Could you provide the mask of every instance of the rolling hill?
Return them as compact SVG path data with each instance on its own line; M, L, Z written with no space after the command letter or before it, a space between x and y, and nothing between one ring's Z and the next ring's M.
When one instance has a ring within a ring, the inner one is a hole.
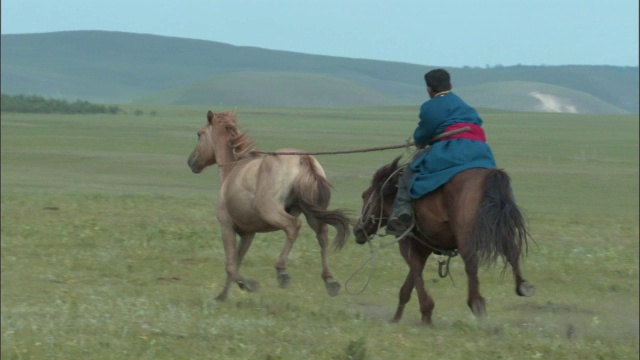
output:
M235 106L342 107L400 105L418 105L427 98L422 78L423 73L436 66L315 55L231 45L217 42L129 33L97 31L72 31L54 33L1 35L1 91L7 94L30 94L70 100L79 99L111 104L128 103L193 104ZM447 68L452 74L455 90L474 106L508 110L589 113L639 113L639 67L589 66L519 66L484 68Z

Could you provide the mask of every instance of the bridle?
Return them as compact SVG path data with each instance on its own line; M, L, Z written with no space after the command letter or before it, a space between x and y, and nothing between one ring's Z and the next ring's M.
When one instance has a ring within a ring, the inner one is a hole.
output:
M357 268L351 276L349 276L345 282L345 291L351 295L356 295L364 292L371 280L375 267L377 256L377 252L371 240L375 237L381 237L386 235L380 235L380 231L384 220L389 219L384 214L384 199L382 195L385 187L388 183L399 170L396 170L381 184L372 192L363 208L357 222L360 225L370 249L370 256L364 263ZM350 281L371 261L371 269L361 290L353 293L349 288ZM373 234L369 234L365 229L365 224L371 222L377 223L377 227ZM374 204L378 203L379 213L375 213L375 208ZM397 240L386 244L380 247L394 244Z
M389 183L399 172L403 171L404 166L400 166L389 175L385 181L378 185L369 198L358 220L359 223L362 224L362 229L364 232L368 242L370 242L375 235L379 236L383 221L388 219L388 216L384 216L384 202L383 191ZM369 222L377 223L377 229L371 234L367 233L363 226ZM376 215L374 212L375 208L374 203L379 203L378 206L379 211Z
M387 234L381 235L380 231L382 227L383 220L388 219L388 216L384 216L384 199L382 195L385 188L396 175L404 169L404 166L399 166L390 176L375 189L369 198L358 220L362 226L362 230L373 252L372 242L373 238L386 236ZM392 241L379 246L386 247L404 239L410 234L414 233L411 237L423 245L429 248L441 256L447 257L445 259L438 259L438 275L442 278L450 276L449 267L451 258L458 255L458 249L446 250L435 247L428 242L429 236L414 223L401 235ZM366 232L364 225L370 222L377 223L377 229L371 234ZM379 201L379 215L374 214L375 203Z

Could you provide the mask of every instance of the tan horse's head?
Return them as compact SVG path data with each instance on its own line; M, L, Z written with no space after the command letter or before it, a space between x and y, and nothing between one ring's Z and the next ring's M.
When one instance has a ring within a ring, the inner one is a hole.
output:
M193 173L199 173L208 166L216 164L215 143L213 129L214 131L214 113L210 111L207 114L207 122L197 133L198 141L195 148L188 158L188 164Z
M208 110L207 117L207 123L197 132L198 138L198 142L195 148L188 158L188 165L194 173L199 173L205 168L211 165L217 164L222 165L249 156L255 156L249 151L253 149L253 141L238 129L235 112L214 113Z

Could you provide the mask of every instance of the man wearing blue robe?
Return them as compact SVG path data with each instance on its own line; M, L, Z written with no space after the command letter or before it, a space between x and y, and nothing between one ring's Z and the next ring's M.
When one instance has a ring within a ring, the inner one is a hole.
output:
M387 233L398 236L403 234L413 222L413 213L410 201L421 197L445 184L457 173L472 168L496 168L496 163L491 149L487 144L482 125L482 120L476 110L451 91L452 87L449 73L442 68L427 72L424 77L430 99L421 105L418 125L413 134L414 141L417 147L426 149L419 153L405 170L399 181L398 190L387 227ZM468 126L471 130L443 138L432 144L429 143L436 135Z

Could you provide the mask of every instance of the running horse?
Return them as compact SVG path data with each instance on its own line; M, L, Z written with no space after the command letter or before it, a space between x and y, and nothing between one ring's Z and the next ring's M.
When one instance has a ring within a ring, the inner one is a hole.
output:
M478 266L495 264L501 257L505 268L510 264L515 278L515 290L518 296L533 296L534 288L521 275L519 261L528 244L528 231L523 215L515 203L507 173L499 169L472 168L459 173L443 186L412 202L415 216L415 224L405 236L399 237L398 241L401 254L409 266L409 271L399 293L399 303L392 322L399 321L415 287L423 324L431 324L435 303L425 289L422 273L428 257L432 254L453 254L457 251L463 259L468 280L468 294L467 303L476 318L486 315L485 302L479 291ZM357 243L364 244L386 224L397 189L398 180L402 171L398 158L376 171L369 187L363 193L363 206L361 216L353 227Z
M286 288L291 280L286 268L287 259L301 227L300 214L304 215L308 224L315 232L319 243L322 263L322 276L329 295L335 296L339 293L341 285L331 274L328 264L328 225L335 227L334 248L339 249L343 247L349 234L350 221L343 210L328 210L331 193L331 186L320 164L314 157L307 155L261 155L254 150L254 141L239 130L235 112L215 113L208 111L206 124L197 133L199 142L188 158L188 164L194 174L200 173L206 167L216 164L221 178L221 186L217 201L217 214L226 260L226 282L222 291L216 298L221 301L226 300L230 286L234 281L240 288L251 292L257 290L259 283L240 274L240 265L256 234L281 230L286 234L286 241L275 267L280 288ZM295 149L282 149L281 152L300 151Z

